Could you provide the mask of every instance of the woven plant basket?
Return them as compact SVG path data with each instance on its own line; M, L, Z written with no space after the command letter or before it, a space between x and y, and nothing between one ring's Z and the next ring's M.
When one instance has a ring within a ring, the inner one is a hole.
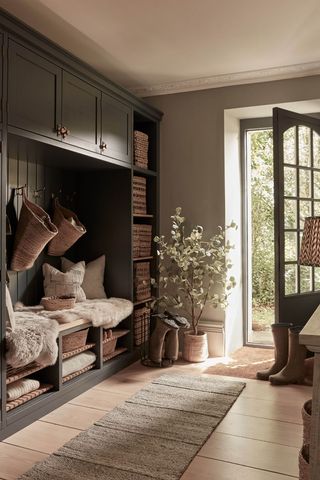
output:
M208 346L207 333L203 332L198 332L198 335L191 334L190 332L185 332L184 336L183 351L182 355L184 360L191 362L201 362L205 361L208 357Z
M41 299L41 303L45 309L45 310L52 311L67 309L71 309L75 306L75 302L76 300L74 296L69 296L65 295L67 296L58 296L44 297Z
M309 444L310 442L311 421L312 407L312 401L311 399L307 401L303 405L302 409L303 429L303 444Z
M62 339L62 353L66 353L77 349L84 346L86 343L89 329L85 329L63 336Z
M39 206L30 201L26 196L23 190L22 199L22 205L19 219L14 241L13 252L10 269L14 271L23 271L31 268L41 252L50 240L56 236L58 232L57 226L53 224L48 214Z
M58 199L56 198L53 218L53 222L58 229L58 234L53 238L48 247L48 254L54 256L62 256L80 237L86 233L86 230L84 226L79 220L76 214L70 210L60 205Z
M303 445L303 446L299 453L299 480L309 480L310 476L309 455L309 445Z

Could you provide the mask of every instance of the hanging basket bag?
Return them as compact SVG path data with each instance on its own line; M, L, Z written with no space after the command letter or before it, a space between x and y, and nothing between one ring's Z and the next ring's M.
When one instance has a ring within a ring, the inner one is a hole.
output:
M23 271L31 268L41 252L50 240L57 235L58 231L57 227L52 223L48 214L39 206L29 200L26 196L23 189L22 198L22 205L20 215L14 240L13 253L11 261L11 270L16 271Z
M58 234L53 238L48 247L48 254L52 256L62 256L82 235L86 233L86 230L84 226L79 220L75 213L61 205L56 197L53 219L53 222L58 229Z

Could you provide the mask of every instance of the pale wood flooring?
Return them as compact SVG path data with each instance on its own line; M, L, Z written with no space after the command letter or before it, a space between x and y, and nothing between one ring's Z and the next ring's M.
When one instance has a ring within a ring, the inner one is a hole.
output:
M302 431L301 408L305 400L311 398L311 388L303 386L272 387L269 383L246 379L247 386L227 415L194 459L181 480L287 480L298 477L298 454L302 439ZM13 480L31 467L34 463L43 459L81 431L86 429L95 421L134 393L155 377L164 373L175 372L186 374L204 373L210 364L210 358L205 364L185 364L181 362L167 370L145 368L138 363L127 368L71 401L0 443L0 479ZM231 377L223 377L229 381Z

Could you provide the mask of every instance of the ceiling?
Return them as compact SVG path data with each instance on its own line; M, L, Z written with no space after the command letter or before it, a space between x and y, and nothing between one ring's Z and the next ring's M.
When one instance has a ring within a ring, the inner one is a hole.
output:
M144 96L215 87L227 85L301 76L320 73L320 0L197 0L0 0L0 6L86 62L111 79L139 95Z

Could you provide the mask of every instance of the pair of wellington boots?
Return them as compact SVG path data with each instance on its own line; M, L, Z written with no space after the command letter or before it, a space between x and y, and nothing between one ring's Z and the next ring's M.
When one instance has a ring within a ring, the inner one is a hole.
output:
M178 335L180 328L189 328L189 323L185 318L178 315L173 315L166 311L164 314L159 314L155 315L156 319L156 324L151 336L149 344L149 359L154 363L160 365L164 359L172 363L172 362L177 360L179 355L179 339Z
M305 346L299 344L299 334L302 327L295 327L289 323L278 323L271 326L274 340L275 354L275 363L267 370L261 371L257 373L256 378L262 380L269 380L274 385L282 385L300 383L304 383L305 371L305 359L307 354L307 350Z

